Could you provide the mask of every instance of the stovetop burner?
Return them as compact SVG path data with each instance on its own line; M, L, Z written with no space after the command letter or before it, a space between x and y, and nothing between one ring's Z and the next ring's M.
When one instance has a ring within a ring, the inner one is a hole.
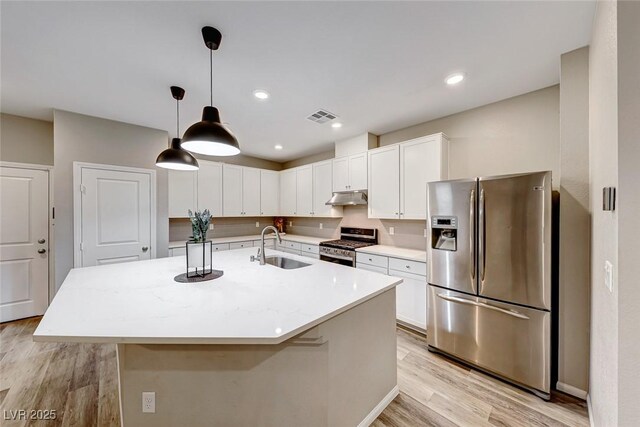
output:
M320 243L320 246L331 247L341 249L356 249L373 245L375 245L375 243L355 241L353 240L337 239L339 240L324 241Z

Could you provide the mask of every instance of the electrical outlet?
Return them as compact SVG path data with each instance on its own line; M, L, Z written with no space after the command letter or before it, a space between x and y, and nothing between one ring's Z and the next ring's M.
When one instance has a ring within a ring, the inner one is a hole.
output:
M215 224L211 223L209 225L209 230L214 230L214 225Z
M610 292L614 291L613 290L613 266L611 262L607 261L605 261L604 271L605 275L604 280L605 278L605 285Z
M319 229L323 229L323 223L319 223Z
M257 220L256 222L255 225L256 223L256 228L259 228L260 226L259 222Z
M142 412L145 413L155 413L155 392L142 392Z
M289 221L289 227L292 227L293 226L293 222L291 221Z
M393 227L389 227L389 233L390 235L394 235L395 233L395 228Z

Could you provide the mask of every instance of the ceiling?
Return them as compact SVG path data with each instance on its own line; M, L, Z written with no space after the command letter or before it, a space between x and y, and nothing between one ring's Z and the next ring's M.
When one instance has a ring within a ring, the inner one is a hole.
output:
M52 109L60 109L162 129L175 135L175 104L168 87L175 84L187 90L181 105L181 130L199 120L202 108L209 103L209 55L200 35L201 26L214 25L224 34L220 50L214 52L214 104L220 109L222 118L238 137L243 153L282 162L332 148L332 142L368 131L380 134L555 84L559 81L559 55L589 44L595 1L425 2L1 2L1 108L2 112L52 121ZM321 108L337 114L344 125L340 130L306 120L307 115ZM465 72L468 78L456 87L445 86L443 78L455 71ZM255 89L266 89L272 98L259 102L252 94ZM284 150L274 151L274 144L283 144Z

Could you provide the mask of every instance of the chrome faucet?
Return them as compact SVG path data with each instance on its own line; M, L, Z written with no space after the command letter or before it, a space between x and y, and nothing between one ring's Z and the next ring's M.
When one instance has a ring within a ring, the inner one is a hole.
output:
M257 256L251 256L250 261L254 261L258 259L260 265L266 265L265 250L264 246L265 244L265 232L270 229L274 231L280 244L282 241L280 235L277 229L273 226L267 226L262 230L261 237L261 244L258 250Z

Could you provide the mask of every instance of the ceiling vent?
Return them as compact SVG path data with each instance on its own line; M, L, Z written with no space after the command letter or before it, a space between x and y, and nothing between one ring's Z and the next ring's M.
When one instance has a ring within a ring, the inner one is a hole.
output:
M321 109L317 111L308 116L307 119L320 124L323 124L337 118L337 115L326 110Z

